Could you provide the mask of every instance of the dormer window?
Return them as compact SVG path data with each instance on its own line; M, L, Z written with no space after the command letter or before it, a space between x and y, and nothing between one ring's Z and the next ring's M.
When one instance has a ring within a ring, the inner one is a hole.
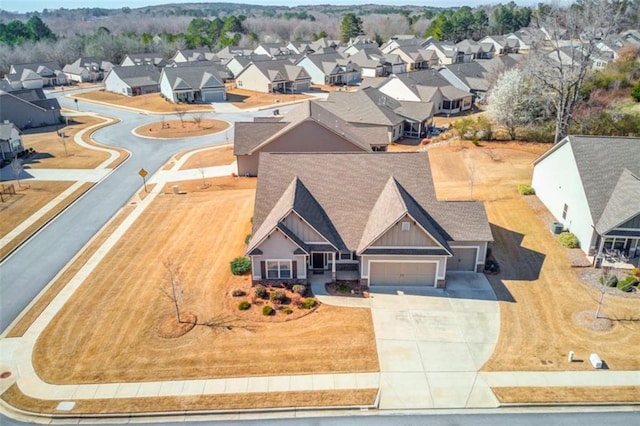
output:
M404 231L410 231L410 222L406 221L405 221L401 223L401 230Z

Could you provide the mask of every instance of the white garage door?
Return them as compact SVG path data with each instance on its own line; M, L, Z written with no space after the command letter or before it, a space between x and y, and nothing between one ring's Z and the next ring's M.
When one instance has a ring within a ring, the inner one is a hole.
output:
M370 262L369 281L369 285L387 285L410 286L434 286L436 274L436 262L422 263L403 263L381 262Z
M447 264L447 270L454 271L475 271L477 251L477 248L452 248L453 253L453 257L448 259Z

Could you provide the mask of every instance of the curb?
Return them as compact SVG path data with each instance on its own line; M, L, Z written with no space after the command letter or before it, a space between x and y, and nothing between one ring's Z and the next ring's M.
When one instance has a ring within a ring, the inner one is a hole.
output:
M132 107L122 106L100 101L87 99L80 97L76 97L72 95L64 95L62 96L68 99L76 99L79 101L87 102L115 109L119 109L131 112L139 113L145 115L171 115L176 113L174 112L163 112L151 111ZM204 110L186 110L183 112L189 114L196 113L216 113L216 111L212 106L210 111Z

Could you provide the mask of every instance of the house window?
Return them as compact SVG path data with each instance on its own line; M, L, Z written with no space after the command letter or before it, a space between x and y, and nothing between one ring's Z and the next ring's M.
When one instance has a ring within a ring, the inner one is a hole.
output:
M270 279L286 279L291 278L292 260L266 260L267 278Z
M409 231L410 229L410 222L402 222L402 223L401 227L402 231Z
M237 82L237 86L240 87L244 86L243 85L242 80L238 80Z
M352 260L352 253L350 252L346 253L342 252L341 254L340 252L340 260Z
M563 209L562 218L565 219L566 219L568 210L568 205L566 204L564 204Z

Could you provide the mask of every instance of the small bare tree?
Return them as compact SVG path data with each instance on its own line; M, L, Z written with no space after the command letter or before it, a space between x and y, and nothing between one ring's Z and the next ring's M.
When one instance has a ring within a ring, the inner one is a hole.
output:
M175 113L179 119L182 127L184 128L185 126L185 116L186 112L177 107L176 106Z
M201 128L202 124L203 116L200 114L193 116L193 120L196 124L198 128Z
M181 272L179 266L174 264L172 260L168 259L163 263L167 273L167 277L170 285L169 288L160 287L164 295L171 300L174 306L178 323L186 323L181 317L180 305L182 300L183 293Z
M16 156L10 164L12 172L13 172L14 178L17 182L19 188L22 188L21 179L20 181L20 176L23 170L23 165L21 161L20 161Z
M201 161L198 161L197 164L197 168L201 175L202 179L202 184L201 188L203 189L208 188L209 185L207 183L205 178L205 174L206 168L202 165Z
M59 141L63 146L65 154L65 156L68 156L68 152L66 139L66 135L64 132L60 131L59 133L58 131Z

